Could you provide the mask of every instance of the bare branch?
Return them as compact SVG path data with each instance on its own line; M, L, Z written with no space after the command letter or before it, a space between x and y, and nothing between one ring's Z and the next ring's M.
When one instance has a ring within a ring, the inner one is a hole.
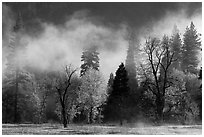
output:
M159 94L153 90L149 85L148 88L148 89L152 91L153 94L157 96Z
M67 86L65 88L63 96L63 102L65 102L65 99L67 91L71 84L71 78L73 74L78 70L76 69L74 70L69 74L67 82ZM68 74L70 71L70 65L68 70L66 66L66 73Z
M59 95L60 101L62 105L63 102L63 98L62 100L61 92L60 88L56 87L57 91L57 92Z

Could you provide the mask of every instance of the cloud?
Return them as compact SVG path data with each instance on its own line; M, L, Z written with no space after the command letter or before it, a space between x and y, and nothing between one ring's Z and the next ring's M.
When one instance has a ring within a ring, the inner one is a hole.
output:
M75 12L71 15L67 16L65 22L62 24L56 24L49 22L45 20L36 19L40 25L40 31L38 31L37 35L32 35L32 32L27 33L23 34L21 40L26 46L24 53L26 58L22 62L26 61L27 62L23 65L27 65L35 69L42 70L53 70L60 69L63 65L71 63L74 67L78 67L82 64L81 59L82 51L91 46L97 46L99 52L100 62L100 69L107 80L111 72L115 73L120 63L125 61L128 43L127 36L128 34L127 29L128 25L120 23L116 25L109 23L105 24L103 18L95 16L88 10L80 10ZM172 32L173 26L176 24L182 35L189 24L193 21L199 33L201 33L202 27L201 14L200 9L190 14L186 5L179 10L171 11L173 10L167 10L162 13L163 16L158 20L154 19L153 20L149 19L140 26L134 27L137 35L140 39L141 44L142 46L146 38L149 36L156 36L160 38L165 34L170 36ZM3 28L3 47L8 44L8 35L9 30L14 23L14 13L8 7L3 4L3 18L2 22L4 27ZM3 55L8 52L3 48ZM141 17L136 16L137 20ZM142 59L141 55L138 60ZM35 28L30 29L35 31Z
M120 62L125 60L127 45L128 47L128 43L126 39L127 30L125 25L121 24L119 28L113 28L99 24L95 24L93 20L89 20L89 16L87 15L87 11L78 11L68 18L68 19L63 25L59 26L52 24L44 22L41 23L43 30L37 37L33 37L29 35L24 35L22 39L23 42L26 43L26 48L25 52L27 61L27 65L37 69L44 70L53 70L60 69L63 65L71 63L74 67L78 67L82 64L81 57L83 50L91 46L96 46L100 54L100 69L105 76L109 76L110 72L115 72Z
M164 35L172 36L172 31L175 24L177 26L181 35L181 38L184 33L186 29L186 27L190 25L190 24L192 20L199 34L200 33L202 32L202 13L198 11L201 11L199 10L198 10L194 12L190 15L188 14L189 10L187 7L184 7L179 10L180 11L173 12L175 11L166 11L164 17L157 21L152 22L148 24L149 25L143 27L143 28L146 33L145 35L153 36L161 38Z
M6 62L6 57L8 52L8 48L7 48L9 44L10 36L9 37L11 30L12 32L12 26L14 25L13 14L12 10L7 6L3 4L2 5L2 52L3 50L2 55L2 70L6 69L5 68Z
M2 34L3 40L7 39L9 34L8 35L9 31L11 31L11 27L14 25L13 14L12 10L7 6L4 4L2 4Z
M165 35L171 37L173 30L174 25L176 25L179 31L182 40L183 42L183 34L185 33L187 25L188 26L190 26L190 23L193 22L195 26L195 28L199 34L202 34L202 13L200 9L195 10L197 11L191 12L190 13L192 14L189 14L189 6L184 5L180 10L176 11L168 11L168 10L164 13L164 17L159 20L147 23L148 24L141 27L140 33L141 31L140 37L141 45L145 46L145 40L149 37L156 37L160 39ZM202 56L200 51L198 54L198 58L200 61L198 67L199 69L202 64ZM141 58L141 62L146 59Z

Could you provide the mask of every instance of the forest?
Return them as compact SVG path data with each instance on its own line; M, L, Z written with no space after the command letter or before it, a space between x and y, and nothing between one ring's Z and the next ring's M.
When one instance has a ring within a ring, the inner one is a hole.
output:
M25 30L21 14L19 14L15 20L15 24L10 26L9 39L5 67L2 74L2 122L15 124L20 123L30 124L59 123L65 128L70 124L93 124L116 123L121 126L128 123L138 123L136 122L150 123L156 125L161 125L165 123L186 125L202 123L202 67L199 66L200 61L198 56L201 51L201 35L197 31L193 21L187 26L183 26L186 30L182 35L176 25L172 29L172 34L168 36L164 34L162 38L154 37L147 37L144 43L140 43L137 38L134 29L130 28L128 34L127 56L124 62L122 60L115 72L110 73L108 81L106 81L104 76L101 71L100 61L104 59L100 57L100 52L96 46L92 45L84 49L80 56L76 56L73 58L81 58L81 66L75 67L68 59L66 65L62 64L58 70L50 68L50 70L37 70L25 64L21 59L26 57L23 51L28 47L21 42L21 37ZM143 61L139 63L139 58L143 58Z

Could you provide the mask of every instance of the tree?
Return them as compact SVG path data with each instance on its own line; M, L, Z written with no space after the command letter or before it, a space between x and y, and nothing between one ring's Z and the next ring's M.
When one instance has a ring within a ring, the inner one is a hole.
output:
M193 23L192 21L189 28L188 26L184 34L182 52L182 61L181 66L183 71L188 72L190 72L196 74L197 72L197 68L199 61L197 56L201 45L200 39Z
M190 96L193 102L194 101L196 103L199 109L199 116L201 120L202 117L202 89L200 89L200 87L202 83L203 82L199 80L197 76L197 75L191 73L187 73L186 76L185 82L186 82L185 84L186 90Z
M82 84L80 88L79 97L79 101L83 108L85 112L87 118L87 122L89 123L93 123L95 118L98 116L98 119L100 122L101 118L101 106L106 100L107 95L106 91L106 87L104 81L104 80L101 75L97 70L93 69L90 69L86 71L86 74L81 77L82 79Z
M108 120L111 116L109 112L108 106L107 105L109 98L109 97L112 93L113 89L113 85L114 77L113 73L111 73L107 84L107 99L103 106L103 111L102 112L104 116L104 120Z
M17 122L37 122L37 118L38 116L36 112L38 111L38 101L36 97L35 99L35 96L32 84L33 77L30 73L26 78L28 80L22 79L19 83L18 89L19 91L17 95L18 102L17 103L17 114L16 118ZM4 79L3 83L2 104L3 122L9 123L14 121L15 116L12 115L16 112L15 111L15 94L12 92L15 91L15 84L12 79Z
M202 119L202 66L200 69L198 80L199 78L199 81L201 81L199 88L201 93L201 97L200 95L201 99L200 97L201 102L199 106L200 110L200 119Z
M72 80L72 84L70 86L68 92L67 90L65 105L66 103L65 107L67 119L67 123L69 123L73 122L74 117L79 113L79 88L81 84L81 80L77 77L73 77ZM60 104L59 97L57 101L57 106L55 110L55 112L59 118L62 118L63 116L61 112L62 108Z
M67 114L67 105L66 107L67 99L67 94L72 83L73 74L76 72L76 69L72 70L71 68L71 64L70 66L66 66L64 70L64 71L59 72L55 79L55 86L58 96L59 101L61 106L61 114L63 122L64 129L65 128L66 128L68 123Z
M139 109L137 111L139 118L139 120L142 120L150 122L151 121L155 121L156 119L156 115L155 102L154 104L155 100L155 98L154 94L149 90L154 88L156 87L154 87L150 84L148 83L153 83L152 79L151 79L147 77L140 83L140 87L139 89L141 93L140 97L138 101L137 105Z
M85 62L81 65L81 76L83 76L88 69L92 68L96 70L99 70L99 56L98 58L99 53L95 50L97 50L96 46L93 46L87 49L87 50L82 53L81 60L81 61Z
M109 110L111 115L112 115L112 119L119 120L121 125L123 124L123 120L127 118L128 110L128 98L130 95L128 85L128 81L127 72L123 63L121 63L117 71L116 70L116 75L114 80L113 83L113 89L108 99L107 105L108 109Z
M107 90L107 94L110 95L113 89L112 89L114 78L114 77L113 73L111 73L108 81Z
M173 69L173 68L181 70L181 63L182 59L181 54L182 54L181 50L182 46L182 42L179 34L179 29L178 31L177 26L174 26L172 38L171 36L171 44L170 42L171 46L171 50L174 54L174 60L176 61L172 62L171 69Z
M167 42L160 43L160 41L155 38L145 41L147 42L146 43L144 50L147 56L147 60L149 64L150 69L152 74L153 80L153 82L147 83L153 86L149 86L151 91L155 96L156 98L155 102L157 114L157 119L160 121L164 120L163 119L163 112L165 101L165 97L166 87L167 89L169 85L168 74L169 68L173 61L174 53L171 53L170 50L168 42L166 43ZM166 37L163 38L166 39Z
M127 69L128 75L127 73L128 77L129 81L128 80L128 85L130 89L130 91L132 94L136 94L136 89L137 91L138 84L136 76L136 71L135 56L136 49L135 44L136 41L135 34L133 31L130 35L129 42L129 46L127 51L127 55L125 65L126 71Z
M196 120L199 113L199 107L193 95L194 93L192 95L192 91L190 91L193 89L193 92L196 92L198 93L199 86L199 82L194 79L194 83L193 81L191 81L192 85L189 83L189 79L191 79L192 75L186 74L185 75L183 71L176 70L178 69L173 69L173 73L171 74L172 80L171 78L172 85L170 86L166 89L165 104L164 112L165 116L165 120L172 120L177 121L183 124L192 124ZM190 89L188 88L191 88L191 90Z
M164 67L162 67L162 65L160 65L160 69L159 73L160 77L159 78L161 82L163 80L165 75L167 75L168 78L172 72L171 73L172 68L172 64L178 59L173 59L175 58L171 59L174 60L171 64L168 69L169 69L167 73L166 71L167 74L165 74L165 68L164 70L165 65L166 67L168 63L168 58L172 52L174 56L175 56L175 53L172 51L171 50L170 48L171 44L168 36L164 35L162 40L161 43L161 48L164 48L162 49L169 51L165 53L163 53L163 55L161 57L161 64L163 64Z
M25 86L27 82L29 82L30 77L30 73L29 72L25 70L22 59L24 56L23 52L24 46L21 42L21 36L23 32L23 24L21 14L19 13L17 18L16 23L11 32L10 37L9 47L7 58L7 63L8 61L4 74L5 74L4 79L4 85L7 89L8 88L12 89L14 97L14 103L13 105L14 109L13 116L14 114L13 122L15 123L19 122L20 114L19 115L18 104L18 95L20 91L18 90L23 86Z
M45 113L46 115L46 110L48 99L48 98L54 90L54 80L53 82L52 77L49 76L49 73L45 72L39 72L35 74L35 77L32 84L33 90L33 95L35 96L38 107L38 111L36 112L38 116L38 121L37 119L38 123L40 123L45 122L47 119Z
M201 67L199 73L199 75L198 79L202 80L202 67Z

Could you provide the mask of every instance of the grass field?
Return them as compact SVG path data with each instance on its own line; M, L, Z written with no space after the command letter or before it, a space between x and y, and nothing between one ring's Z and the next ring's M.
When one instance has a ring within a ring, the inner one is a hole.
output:
M56 124L2 124L2 134L5 135L18 135L27 134L31 135L35 134L44 135L49 134L53 135L78 134L84 135L82 134L132 134L153 135L158 135L156 134L165 135L177 135L179 134L184 135L188 134L189 135L201 135L202 133L202 127L201 125L185 126L138 126L121 126L123 127L112 125L73 125L75 124L70 125L69 124L67 128L63 128L62 125Z

